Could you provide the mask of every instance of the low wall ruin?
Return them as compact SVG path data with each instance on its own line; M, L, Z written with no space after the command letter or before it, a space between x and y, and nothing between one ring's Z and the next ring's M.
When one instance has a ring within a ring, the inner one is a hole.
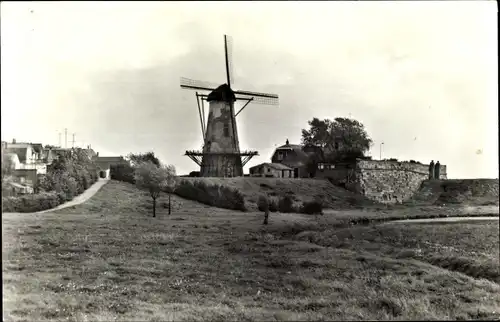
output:
M346 187L350 190L361 194L371 200L383 203L402 203L412 198L414 194L418 192L422 183L429 179L429 165L417 163L390 161L364 160L358 160L353 171L352 178ZM447 177L445 164L440 166L440 179L446 179Z

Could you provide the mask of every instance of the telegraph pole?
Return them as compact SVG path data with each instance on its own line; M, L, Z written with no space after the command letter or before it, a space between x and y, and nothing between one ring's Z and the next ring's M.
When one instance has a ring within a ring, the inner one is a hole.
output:
M67 148L67 128L65 128L65 148Z
M74 148L75 142L75 133L73 133L72 147Z

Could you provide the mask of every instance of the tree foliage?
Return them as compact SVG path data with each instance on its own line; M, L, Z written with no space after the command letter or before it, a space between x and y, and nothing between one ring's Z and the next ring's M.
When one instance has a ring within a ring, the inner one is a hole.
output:
M65 153L61 153L52 163L47 169L47 173L36 187L44 191L49 192L51 191L64 193L66 197L66 200L70 200L87 189L92 184L98 180L97 172L97 168L86 152L79 148L75 148Z
M310 130L302 129L302 144L310 144L324 148L328 148L329 151L337 151L332 154L324 156L329 159L338 158L362 157L367 152L371 145L372 141L365 129L363 124L354 119L338 117L333 120L326 119L322 120L315 118L308 122Z
M6 155L6 154L2 152L2 157L1 164L2 170L1 168L2 183L5 178L10 176L12 173L12 172L14 165L11 158Z
M174 191L177 180L176 171L173 165L157 165L149 160L148 162L141 162L136 165L134 179L135 177L135 184L141 189L148 191L153 201L153 217L156 217L156 201L161 191L166 191L170 193Z
M159 159L155 156L154 152L148 152L144 153L139 153L135 154L131 153L127 156L128 161L129 160L133 167L135 167L144 162L150 162L156 166L159 167L161 166L161 163Z

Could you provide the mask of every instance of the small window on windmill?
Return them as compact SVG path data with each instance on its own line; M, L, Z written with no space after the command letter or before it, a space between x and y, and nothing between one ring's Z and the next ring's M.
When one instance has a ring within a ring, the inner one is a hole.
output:
M224 123L223 132L225 137L229 137L229 123L227 122Z

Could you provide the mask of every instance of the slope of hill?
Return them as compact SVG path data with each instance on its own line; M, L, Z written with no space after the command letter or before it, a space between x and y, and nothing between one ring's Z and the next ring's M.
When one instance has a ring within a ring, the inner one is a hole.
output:
M200 180L208 184L216 184L230 187L238 190L243 193L247 206L251 209L255 209L259 195L267 194L272 198L278 198L287 194L291 196L297 204L306 201L310 201L319 198L323 199L326 208L344 209L374 205L375 203L362 196L336 186L326 180L318 179L273 178L242 177L230 178L192 178L186 177L185 180L194 181Z
M419 192L407 204L426 205L459 204L466 205L499 205L499 179L451 179L449 180L437 180L427 181L423 183Z

